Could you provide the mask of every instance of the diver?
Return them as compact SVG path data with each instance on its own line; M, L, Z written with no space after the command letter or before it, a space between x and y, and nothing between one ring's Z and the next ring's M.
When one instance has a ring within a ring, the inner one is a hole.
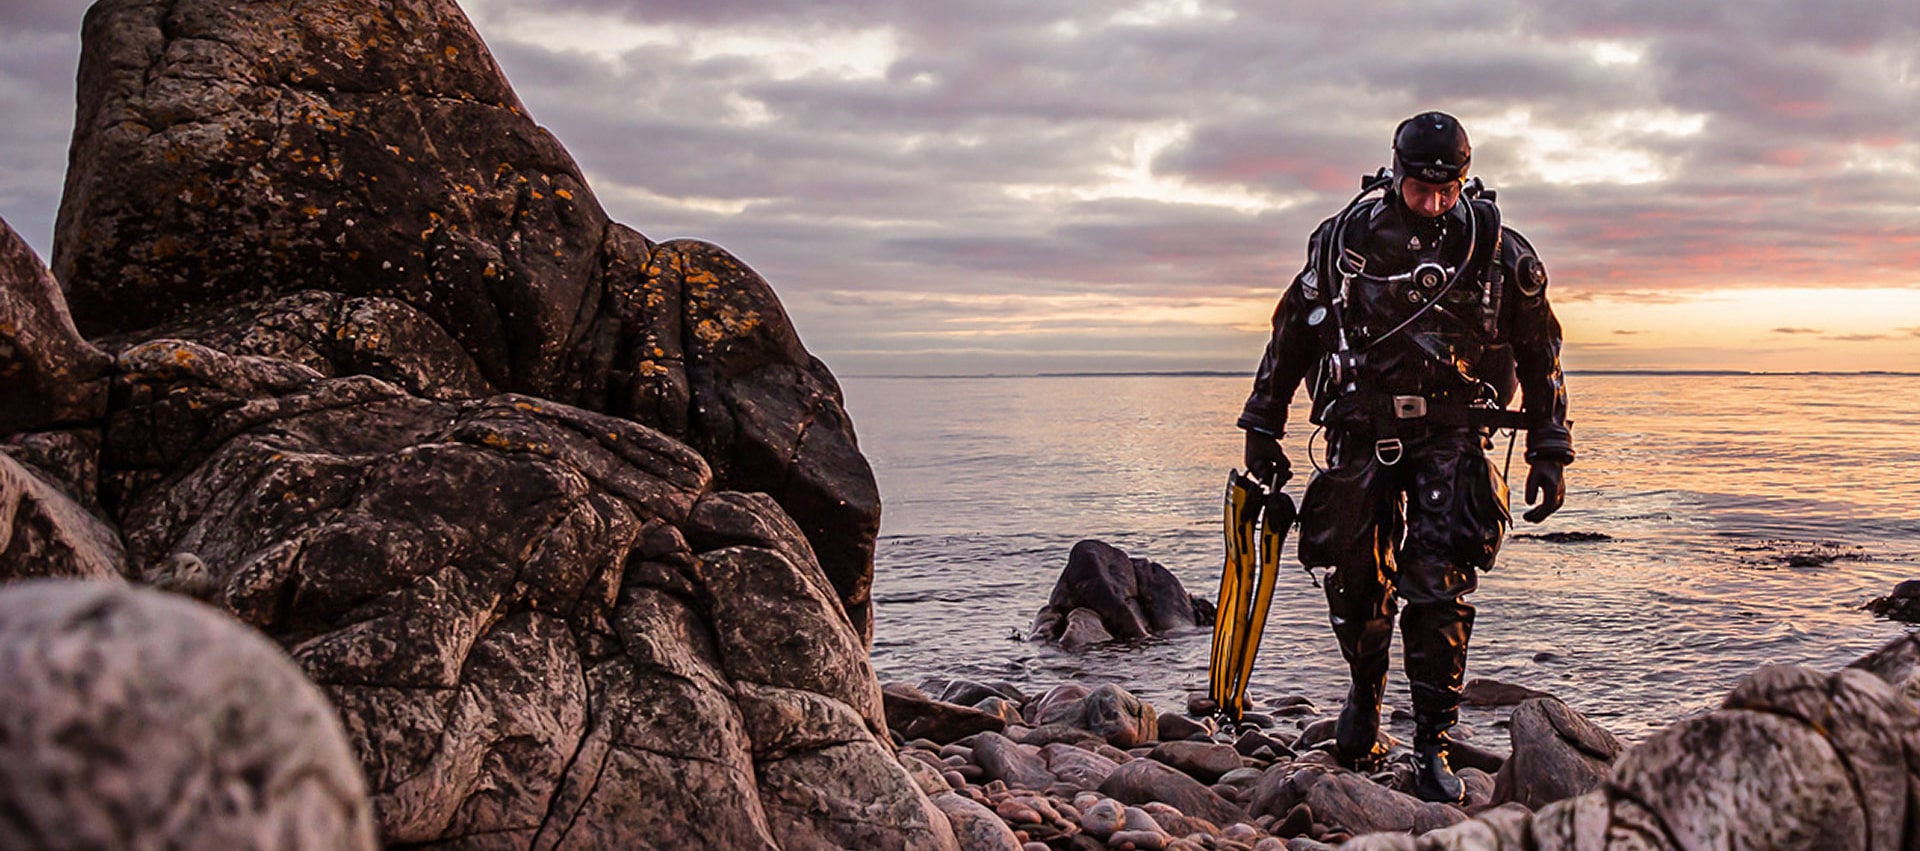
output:
M1352 682L1336 727L1336 755L1351 768L1370 769L1386 754L1378 730L1393 627L1398 615L1415 722L1416 793L1428 801L1460 802L1465 788L1448 764L1451 727L1455 727L1475 609L1463 599L1477 587L1477 570L1489 570L1511 522L1505 472L1487 457L1496 430L1525 430L1527 521L1540 523L1564 502L1564 468L1574 457L1559 350L1562 332L1547 300L1548 273L1526 238L1501 224L1493 193L1468 177L1471 148L1461 123L1447 113L1426 112L1403 121L1394 133L1392 166L1363 181L1362 192L1339 214L1323 222L1309 238L1307 263L1281 297L1272 319L1273 330L1237 426L1246 431L1245 464L1254 477L1277 489L1292 473L1281 443L1294 390L1305 381L1311 399L1310 420L1324 429L1326 464L1310 480L1300 507L1299 560L1310 569L1329 568L1324 583L1331 623ZM1524 407L1507 409L1518 389Z

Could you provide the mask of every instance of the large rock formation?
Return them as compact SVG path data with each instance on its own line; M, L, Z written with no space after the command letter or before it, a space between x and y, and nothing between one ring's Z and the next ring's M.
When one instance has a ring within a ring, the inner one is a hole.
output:
M435 354L461 353L465 362L434 365L463 373L440 392L518 392L643 422L693 446L709 460L721 489L768 492L800 523L854 623L865 633L878 496L829 372L806 352L764 280L714 246L687 241L659 245L608 219L564 148L528 117L481 41L452 0L400 0L371 7L348 0L102 0L86 16L79 81L80 102L52 260L80 330L129 342L233 324L211 319L216 308L242 311L308 290L337 295L331 316L255 309L249 321L277 325L276 334L309 338L302 355L362 347L356 356L329 359L337 374L368 374L381 357L431 336Z
M363 4L337 0L101 0L85 21L76 129L53 261L78 325L102 351L79 339L44 268L0 239L0 332L0 387L9 394L0 467L0 576L64 574L125 578L204 599L278 641L331 700L365 772L381 840L432 847L953 847L949 823L893 757L867 652L868 590L879 500L829 372L806 351L766 282L718 247L696 242L657 244L605 217L562 147L525 115L472 28L450 0Z
M181 597L106 583L40 580L0 588L0 732L0 847L56 849L111 848L253 848L286 851L369 851L376 846L371 811L358 765L327 700L277 647L229 618Z

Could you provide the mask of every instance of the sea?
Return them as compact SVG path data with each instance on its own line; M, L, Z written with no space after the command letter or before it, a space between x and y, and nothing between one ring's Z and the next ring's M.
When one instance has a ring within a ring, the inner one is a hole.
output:
M1861 609L1902 580L1920 577L1920 375L1573 374L1567 378L1578 458L1568 470L1566 507L1540 525L1524 523L1524 435L1509 457L1516 527L1470 601L1479 609L1466 674L1552 694L1628 742L1715 707L1741 678L1762 665L1789 663L1833 671L1912 628ZM1232 426L1252 382L1249 376L1152 374L961 377L844 377L841 383L862 449L874 467L884 506L874 572L874 666L882 681L1002 680L1034 696L1064 682L1118 683L1165 713L1184 711L1188 694L1205 689L1211 633L1205 628L1071 652L1026 637L1076 542L1096 538L1167 567L1194 595L1216 597L1224 558L1222 504L1228 473L1241 462L1242 434ZM1256 710L1297 694L1331 716L1345 694L1345 672L1327 621L1323 593L1294 559L1290 535L1249 695ZM1467 707L1462 732L1490 750L1505 750L1508 707ZM1286 436L1296 498L1325 446L1309 425ZM1396 637L1387 706L1409 706ZM1510 442L1501 434L1492 457L1508 464ZM1404 739L1412 732L1404 717L1389 728ZM1306 425L1303 393L1291 420Z

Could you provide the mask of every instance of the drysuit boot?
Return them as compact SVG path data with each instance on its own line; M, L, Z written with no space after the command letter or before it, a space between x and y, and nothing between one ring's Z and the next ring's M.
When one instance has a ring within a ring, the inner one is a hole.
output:
M1448 765L1451 728L1457 724L1467 648L1474 612L1472 607L1456 600L1408 605L1401 619L1405 649L1406 665L1415 716L1416 795L1424 800L1459 804L1464 798L1465 786Z
M1390 649L1393 621L1388 618L1351 622L1335 621L1335 633L1350 670L1351 682L1345 705L1338 717L1335 730L1336 756L1342 764L1359 771L1370 771L1378 767L1388 750L1379 740L1380 705L1390 662Z
M1450 735L1448 731L1457 720L1457 712L1442 716L1416 715L1415 756L1415 793L1421 800L1459 805L1465 798L1465 783L1454 773L1449 764Z

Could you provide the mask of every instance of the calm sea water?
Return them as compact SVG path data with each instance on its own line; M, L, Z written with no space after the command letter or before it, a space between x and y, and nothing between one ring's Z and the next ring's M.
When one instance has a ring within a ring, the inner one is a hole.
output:
M1741 676L1768 662L1837 668L1907 629L1858 609L1920 571L1920 438L1913 431L1920 376L1574 376L1569 379L1579 459L1569 470L1567 507L1538 527L1521 521L1472 601L1480 609L1467 673L1550 692L1628 740L1715 705ZM1220 501L1228 470L1240 462L1241 435L1232 425L1251 381L1244 377L1097 376L1093 377L847 378L842 382L863 449L874 467L885 505L875 575L875 666L884 681L945 677L1003 679L1035 692L1067 680L1120 683L1167 712L1183 709L1186 692L1204 689L1211 633L1201 630L1075 654L1021 639L1078 539L1097 538L1167 566L1194 594L1215 597L1222 563ZM1326 618L1322 593L1292 559L1291 538L1251 691L1255 703L1301 693L1330 714L1345 692L1345 676ZM1505 748L1497 725L1508 710L1467 710L1463 719L1489 748ZM1296 497L1305 480L1308 433L1288 437ZM1608 540L1560 544L1528 534L1597 532ZM1526 470L1517 447L1509 477L1518 504ZM1406 707L1405 682L1395 670L1386 703Z

